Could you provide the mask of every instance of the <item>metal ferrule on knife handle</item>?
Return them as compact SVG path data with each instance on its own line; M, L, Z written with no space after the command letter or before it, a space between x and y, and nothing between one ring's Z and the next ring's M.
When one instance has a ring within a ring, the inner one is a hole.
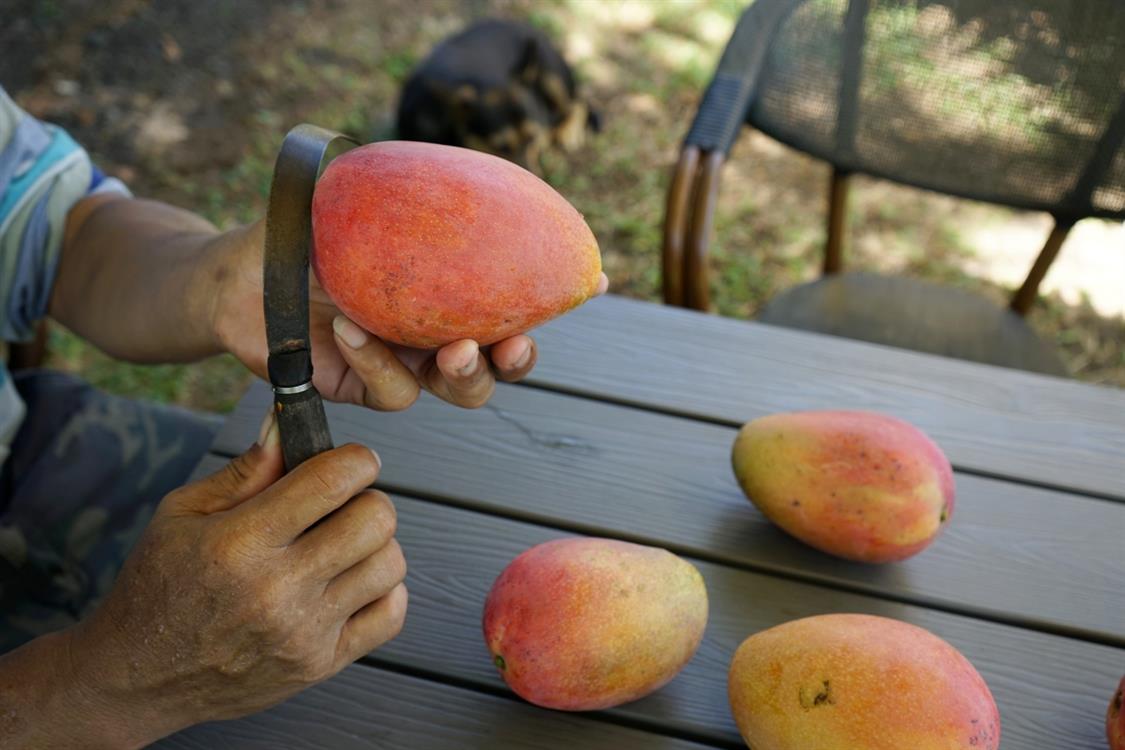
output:
M292 129L284 140L275 165L267 211L264 262L264 304L267 340L269 349L268 374L275 393L275 406L286 472L309 458L333 447L321 396L312 383L313 368L309 328L309 253L311 245L311 202L317 179L326 164L335 156L358 145L354 140L335 132L303 123Z

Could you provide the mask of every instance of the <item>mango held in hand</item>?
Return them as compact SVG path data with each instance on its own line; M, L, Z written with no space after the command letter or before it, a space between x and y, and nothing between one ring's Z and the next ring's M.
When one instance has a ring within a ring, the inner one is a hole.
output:
M862 411L811 411L766 416L745 424L738 435L732 451L734 471L742 489L767 518L795 537L827 553L862 562L885 562L906 559L928 546L954 511L954 483L951 465L938 446L913 425L888 416Z
M315 188L312 206L313 238L312 265L323 289L347 316L382 339L409 346L430 348L467 338L486 345L535 327L581 304L595 293L602 268L596 240L580 214L544 181L506 160L471 150L424 143L382 142L356 148L332 160Z
M832 614L789 622L751 636L738 648L730 667L728 689L733 716L746 743L755 750L997 750L1000 740L1000 717L989 688L974 668L956 649L924 629L891 619L862 615Z
M1125 699L1125 677L1123 677L1108 707L1106 717L1106 731L1110 750L1125 750L1125 707L1123 703Z
M708 614L706 588L696 567L665 550L607 539L572 538L543 543L519 555L497 578L487 598L483 620L484 637L496 665L507 684L526 701L545 707L572 711L602 709L638 699L668 683L691 659L703 636Z

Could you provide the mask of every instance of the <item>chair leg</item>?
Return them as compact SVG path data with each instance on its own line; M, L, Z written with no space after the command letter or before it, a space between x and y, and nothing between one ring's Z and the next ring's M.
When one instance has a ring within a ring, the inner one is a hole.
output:
M823 270L823 274L832 274L839 273L843 266L843 241L846 229L846 217L849 182L849 174L837 168L833 168L830 182L826 245Z
M1049 268L1055 259L1065 239L1075 222L1073 219L1061 219L1056 216L1056 222L1022 286L1013 296L1009 307L1020 316L1025 316L1030 310L1038 296L1038 289Z
M717 199L722 166L726 155L721 151L707 152L704 158L693 202L694 206L684 260L684 274L685 306L696 310L707 311L710 306L709 268L707 263L709 244Z
M668 195L665 217L662 257L662 279L664 304L684 306L684 249L690 217L689 208L695 184L700 155L698 147L686 146L682 151L674 172Z

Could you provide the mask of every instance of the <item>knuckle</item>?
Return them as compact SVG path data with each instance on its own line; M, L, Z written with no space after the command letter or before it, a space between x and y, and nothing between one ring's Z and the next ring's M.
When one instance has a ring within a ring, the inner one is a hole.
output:
M316 684L331 675L333 662L332 654L326 653L325 640L311 627L294 627L279 642L276 653L279 660L286 665L288 672L292 674L301 682L307 684Z
M458 404L464 408L477 409L482 407L486 404L493 394L495 387L495 382L490 375L487 380L465 393L461 394L458 400Z
M380 540L391 540L397 531L397 513L391 500L386 494L378 491L369 490L356 499L363 502L365 526L374 537Z
M353 485L356 480L361 480L365 486L373 483L378 473L379 465L374 453L368 448L357 443L349 443L337 449L340 457L340 463L334 466L335 471L340 475L336 480L341 487L348 487Z
M370 407L386 411L400 411L408 408L415 403L420 394L420 385L412 378L408 379L404 378L401 383L390 389L386 389L377 395L372 395L372 390L368 391L370 401L366 405Z
M300 486L291 488L322 505L335 506L343 496L352 494L357 485L369 485L375 480L378 465L372 451L356 444L349 444L308 460L294 471L300 474Z
M408 606L408 593L405 585L401 584L389 595L393 597L388 611L389 623L388 622L390 638L396 637L402 630L405 622Z
M247 606L262 625L270 632L280 636L286 636L293 630L295 625L287 599L284 585L275 578L264 578L256 581L245 587L249 590L246 597Z
M326 679L331 676L331 664L325 660L320 658L314 658L303 662L302 667L299 672L300 679L306 684L316 684Z
M223 575L235 577L247 568L251 554L246 542L242 535L224 532L206 534L201 545L201 550L207 562L209 568L216 569Z
M329 501L338 493L343 473L338 470L329 457L309 467L305 474L307 478L309 486L304 489L318 501L325 502ZM305 463L314 463L310 461Z
M397 540L393 539L389 542L387 549L386 558L384 564L392 580L396 584L401 583L405 578L408 570L406 560L401 547Z
M234 487L240 486L251 478L251 471L245 456L240 455L228 462L220 472L224 482L227 486Z
M397 360L392 351L380 343L375 346L369 346L360 364L362 371L363 379L367 382L377 385L388 383L401 377L402 372L397 366ZM373 338L372 344L378 340Z
M414 376L399 363L392 352L384 349L381 356L373 358L364 364L361 378L365 386L364 403L368 407L383 410L399 410L410 406L418 396L419 386Z
M407 563L396 540L392 540L387 546L372 555L363 567L363 581L361 585L370 601L375 601L391 594L394 589L405 580L407 572Z
M334 654L324 647L324 640L316 634L309 632L304 632L295 639L295 647L299 656L299 663L298 674L304 683L313 684L322 681L331 675L334 661Z
M155 513L160 514L167 511L168 509L189 504L194 493L189 489L194 485L186 485L175 489L165 495L158 505Z

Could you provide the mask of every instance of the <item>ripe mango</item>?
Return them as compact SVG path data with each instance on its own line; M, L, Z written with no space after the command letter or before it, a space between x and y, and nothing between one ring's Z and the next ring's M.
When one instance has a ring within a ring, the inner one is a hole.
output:
M495 581L484 607L483 628L485 641L504 681L523 699L544 707L574 711L604 709L640 698L669 682L690 660L701 641L708 616L707 594L701 575L693 565L663 549L600 538L571 538L548 542L529 549L512 561Z
M1106 731L1110 750L1125 750L1125 708L1123 704L1125 700L1125 677L1123 677L1108 707L1106 717Z
M382 339L408 346L430 348L467 338L485 345L530 329L573 308L595 294L602 266L596 240L580 214L559 194L533 174L505 160L468 149L416 142L379 142L348 151L331 162L316 186L312 204L313 244L310 262L323 289L347 316Z
M823 552L862 562L885 562L906 559L928 546L951 516L954 504L954 481L951 465L939 447L915 426L885 415L859 411L811 411L770 415L748 422L739 432L732 449L733 468L741 488L765 516L792 535Z
M757 750L997 750L1000 740L1000 719L993 697L977 671L955 648L922 628L887 618L848 614L831 614L792 621L755 634L744 641L733 658L729 674L728 688L732 714L747 745Z

